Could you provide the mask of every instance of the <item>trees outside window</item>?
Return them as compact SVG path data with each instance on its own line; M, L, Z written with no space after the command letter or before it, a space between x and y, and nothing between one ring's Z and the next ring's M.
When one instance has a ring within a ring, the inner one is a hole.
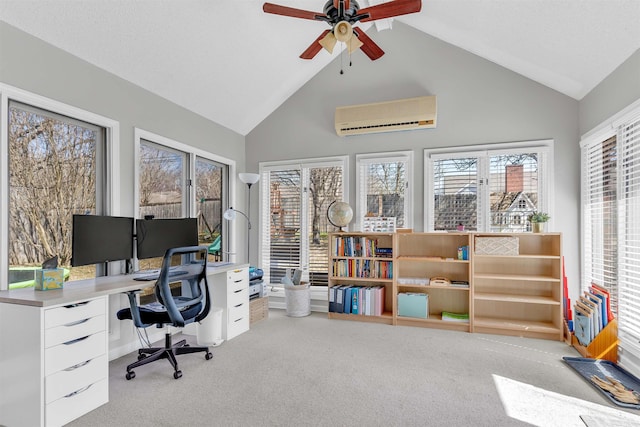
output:
M100 127L16 102L10 102L8 126L9 192L9 267L15 271L20 267L38 266L47 259L57 256L62 267L69 267L71 262L72 214L100 214L102 207L99 197L102 193L101 186L104 169L100 160L104 149L104 129ZM73 279L95 275L95 268L85 266L79 274L80 268L72 270ZM9 283L21 281L19 274L10 275Z

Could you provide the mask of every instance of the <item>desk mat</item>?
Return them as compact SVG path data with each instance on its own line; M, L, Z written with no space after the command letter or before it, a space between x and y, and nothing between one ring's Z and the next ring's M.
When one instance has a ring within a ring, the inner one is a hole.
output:
M621 402L614 398L612 393L601 388L592 382L591 376L595 375L603 379L607 376L614 378L624 385L628 389L633 390L640 393L640 380L632 374L620 367L615 363L605 360L575 357L563 357L564 361L584 378L590 384L612 401L616 405L628 408L636 409L640 409L640 404L636 404Z

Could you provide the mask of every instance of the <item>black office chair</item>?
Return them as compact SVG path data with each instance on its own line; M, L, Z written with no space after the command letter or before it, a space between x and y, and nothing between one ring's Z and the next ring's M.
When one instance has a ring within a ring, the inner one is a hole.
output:
M164 256L161 269L154 287L154 294L157 302L145 305L139 305L136 294L141 291L127 292L131 308L121 309L117 314L118 320L131 319L137 328L146 328L154 324L159 328L167 325L178 327L183 327L190 323L197 322L205 318L209 312L211 306L206 274L208 246L192 246L168 249ZM182 375L175 356L188 353L205 352L205 359L209 360L213 357L208 347L189 346L184 339L172 345L171 335L168 329L165 335L165 346L156 348L142 348L138 350L138 361L127 366L126 380L135 378L134 368L147 364L160 359L168 359L174 369L174 378L178 380ZM190 259L184 262L182 266L170 268L172 255L181 255ZM174 296L169 284L181 282L180 295Z

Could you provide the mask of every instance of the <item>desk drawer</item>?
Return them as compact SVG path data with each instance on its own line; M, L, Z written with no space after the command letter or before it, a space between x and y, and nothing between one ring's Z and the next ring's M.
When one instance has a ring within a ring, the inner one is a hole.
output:
M73 392L45 406L45 421L47 426L61 426L108 402L108 380L105 378Z
M77 365L57 372L45 378L45 402L49 403L81 389L102 379L107 378L108 374L108 360L106 354L81 363Z
M98 316L79 320L63 325L51 328L45 331L45 348L47 348L99 332L107 330L105 316L104 314Z
M232 310L230 309L228 322L227 327L227 334L226 339L228 340L248 330L249 330L249 321L250 321L248 309L248 303L246 307L242 307L238 310Z
M106 331L83 337L45 349L45 375L47 376L59 371L105 354L107 353L106 344Z
M240 289L229 293L227 302L227 306L230 308L237 306L241 304L248 304L249 300L249 288Z
M46 329L75 322L84 319L107 313L106 312L106 298L98 298L98 299L83 301L55 308L45 310L44 318Z
M249 284L248 276L248 272L245 268L240 270L235 270L227 272L227 288L228 292L233 292L239 289L248 288Z

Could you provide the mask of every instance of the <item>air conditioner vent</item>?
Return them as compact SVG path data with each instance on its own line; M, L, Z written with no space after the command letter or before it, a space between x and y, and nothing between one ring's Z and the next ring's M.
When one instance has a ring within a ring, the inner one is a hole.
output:
M436 96L425 96L414 98L369 104L341 107L336 108L335 119L335 126L337 134L341 136L415 129L436 128Z

